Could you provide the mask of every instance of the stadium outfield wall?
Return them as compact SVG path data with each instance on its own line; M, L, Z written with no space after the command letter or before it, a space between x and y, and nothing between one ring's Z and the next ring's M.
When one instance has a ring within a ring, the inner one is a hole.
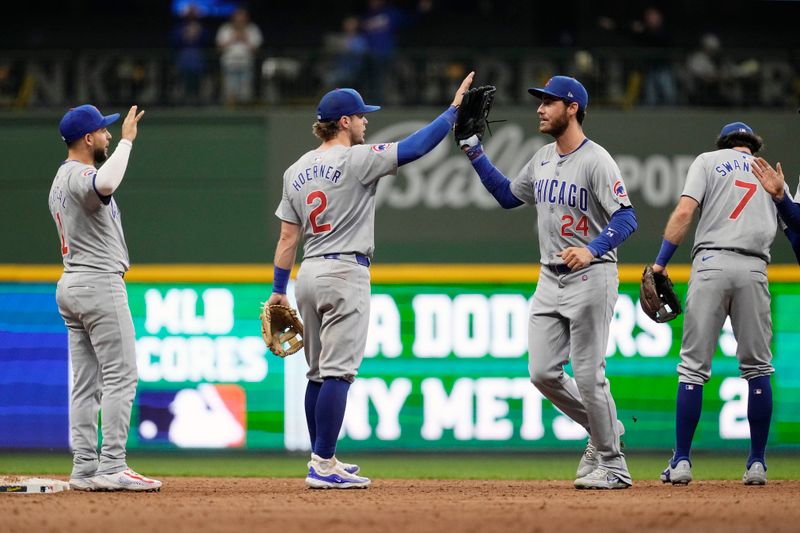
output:
M279 225L273 214L279 200L283 172L301 153L317 144L311 133L314 109L307 107L234 112L148 109L122 186L115 195L123 214L125 231L133 263L257 264L270 262ZM538 260L534 210L525 207L504 213L484 190L468 162L448 139L423 159L401 168L398 177L383 179L377 193L376 263L534 263ZM764 157L782 162L792 191L797 187L800 157L792 142L800 125L797 115L783 111L597 110L590 108L584 127L589 137L606 147L618 163L639 218L639 229L619 252L622 263L646 263L655 255L664 224L681 191L687 169L697 154L711 149L721 125L738 119L746 122L765 138ZM57 234L45 206L51 181L66 152L56 129L61 114L47 113L0 113L0 154L5 162L0 175L0 224L4 228L0 264L59 264ZM535 108L496 106L492 118L506 121L494 125L485 148L500 169L512 178L537 148L551 140L536 131ZM366 139L374 142L399 140L439 114L440 108L389 108L370 116ZM777 263L795 262L787 241L779 234L773 251ZM689 262L689 245L679 249L676 261ZM112 126L111 131L118 138L119 126ZM111 107L104 112L125 111Z

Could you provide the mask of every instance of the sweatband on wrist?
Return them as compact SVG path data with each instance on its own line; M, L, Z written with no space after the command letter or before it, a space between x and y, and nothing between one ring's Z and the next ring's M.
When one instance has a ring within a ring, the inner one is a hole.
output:
M655 261L655 264L665 267L670 260L674 253L677 249L678 245L671 242L663 238L660 251Z
M281 268L277 266L274 266L273 293L282 294L286 294L289 279L291 270Z

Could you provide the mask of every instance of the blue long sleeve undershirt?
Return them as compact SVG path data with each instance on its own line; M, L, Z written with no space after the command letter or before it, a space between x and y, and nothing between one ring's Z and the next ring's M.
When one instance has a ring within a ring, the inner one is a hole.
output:
M784 197L781 201L776 203L777 209L782 219L786 224L790 228L796 233L800 233L800 204L795 203L789 195L789 194L785 192Z
M409 163L418 159L432 150L447 136L455 122L457 114L457 108L450 106L447 110L429 124L402 140L398 144L398 165L400 166Z
M800 233L797 232L788 227L784 229L784 233L789 241L792 247L795 257L800 265Z
M616 248L630 236L638 227L635 211L629 207L623 207L612 214L608 224L602 231L600 235L587 245L595 257L600 257L612 249ZM493 196L502 208L509 209L522 205L523 201L516 197L511 190L511 181L496 168L485 154L481 153L478 157L472 160L472 164L479 176L483 185Z
M623 206L612 214L608 224L595 239L588 244L587 247L595 257L600 257L609 251L617 247L629 237L637 229L638 225L634 209L630 207Z

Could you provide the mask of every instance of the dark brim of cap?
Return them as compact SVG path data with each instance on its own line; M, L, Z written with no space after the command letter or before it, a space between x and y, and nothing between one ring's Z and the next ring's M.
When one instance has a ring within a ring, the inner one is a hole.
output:
M554 94L550 92L546 91L542 88L529 88L528 90L529 94L541 99L545 95L560 99L561 97Z
M381 106L369 105L365 105L365 110L362 112L367 113L368 113L377 111L381 109Z
M120 117L120 113L113 113L115 114L108 115L103 117L100 128L103 128L108 126L112 124L117 121Z

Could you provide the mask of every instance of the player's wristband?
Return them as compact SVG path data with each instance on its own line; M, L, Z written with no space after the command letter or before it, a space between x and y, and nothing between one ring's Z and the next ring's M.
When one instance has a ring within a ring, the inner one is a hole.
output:
M273 293L282 294L286 294L287 290L287 287L291 271L292 270L285 269L275 266L274 268Z
M666 239L663 239L660 251L655 261L655 264L665 267L672 257L674 253L677 249L678 245L671 242Z

